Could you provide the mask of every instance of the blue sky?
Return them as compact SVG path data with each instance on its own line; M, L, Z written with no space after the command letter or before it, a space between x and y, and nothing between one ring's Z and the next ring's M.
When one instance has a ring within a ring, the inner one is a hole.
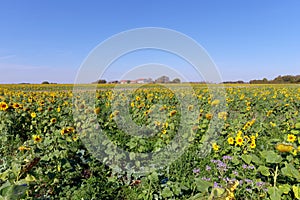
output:
M11 83L26 82L39 83L45 80L62 83L73 83L80 65L92 50L100 43L113 35L130 29L146 27L161 27L176 30L192 38L205 48L217 66L223 80L242 80L246 81L265 77L271 79L278 75L293 74L300 74L300 1L294 0L281 1L277 0L225 0L200 0L196 1L160 0L145 1L147 0L108 1L32 0L25 1L17 0L0 0L0 83ZM117 79L127 72L134 66L152 62L159 63L159 61L185 73L194 82L193 72L173 55L151 51L148 57L145 51L142 55L138 53L119 60L113 65L104 77L108 79Z

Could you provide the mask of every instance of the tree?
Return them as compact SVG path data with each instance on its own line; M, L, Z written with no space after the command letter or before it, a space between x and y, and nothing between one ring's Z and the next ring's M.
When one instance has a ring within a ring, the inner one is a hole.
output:
M92 83L100 84L104 84L108 82L107 81L103 79L99 79L101 80L98 80Z
M44 81L40 84L51 84L47 81Z
M174 78L176 79L173 79L172 83L181 83L181 80L178 78Z
M165 76L162 76L155 80L156 83L169 83L170 81L169 77Z

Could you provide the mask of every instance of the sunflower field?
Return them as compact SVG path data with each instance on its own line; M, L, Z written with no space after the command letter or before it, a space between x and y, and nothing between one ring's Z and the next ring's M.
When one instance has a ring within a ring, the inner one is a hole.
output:
M75 93L73 85L33 85L0 85L0 199L111 199L184 199L197 200L208 199L213 200L254 199L287 200L300 199L300 87L296 85L206 85L194 84L189 90L186 84L121 86L109 84L95 86L95 90L88 90L89 86L83 85ZM148 160L153 160L150 166L156 166L143 173L139 173L140 169L148 165Z

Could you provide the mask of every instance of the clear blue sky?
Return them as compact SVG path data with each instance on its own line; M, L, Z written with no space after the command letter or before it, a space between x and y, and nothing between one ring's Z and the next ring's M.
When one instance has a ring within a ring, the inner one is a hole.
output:
M187 1L171 0L130 0L124 1L120 0L98 1L44 0L0 0L0 83L9 83L28 82L39 83L44 80L62 83L72 83L81 64L91 50L101 42L113 35L129 29L145 27L162 27L176 30L190 36L206 49L218 67L223 80L246 80L266 77L270 79L278 75L293 74L300 74L300 0L289 0L285 1L279 0L191 0ZM128 67L134 59L142 59L137 63L151 62L148 56L145 61L142 56L123 60L123 65ZM118 78L121 74L122 64L112 70L112 74L106 75L108 79ZM179 65L175 61L169 65ZM163 57L163 54L155 57ZM185 69L185 73L191 73Z

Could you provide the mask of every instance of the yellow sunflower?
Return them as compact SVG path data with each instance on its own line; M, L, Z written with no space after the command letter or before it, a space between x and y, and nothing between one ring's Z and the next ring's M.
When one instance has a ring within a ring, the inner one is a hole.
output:
M36 113L34 112L32 112L31 115L32 118L35 118L36 117Z
M214 151L218 151L219 149L219 145L216 144L218 143L214 143L213 142L212 147Z
M7 103L3 102L0 102L0 110L3 110L4 111L8 109L8 107Z
M280 152L284 152L283 153L287 152L291 152L294 148L291 144L279 143L274 147Z
M243 138L239 136L235 138L236 145L242 146L243 144Z
M35 144L36 143L40 143L42 140L41 136L39 135L33 135L32 138Z
M233 145L234 143L234 138L233 137L229 137L227 140L228 144Z
M290 142L294 142L296 140L296 136L292 134L288 134L287 141Z

